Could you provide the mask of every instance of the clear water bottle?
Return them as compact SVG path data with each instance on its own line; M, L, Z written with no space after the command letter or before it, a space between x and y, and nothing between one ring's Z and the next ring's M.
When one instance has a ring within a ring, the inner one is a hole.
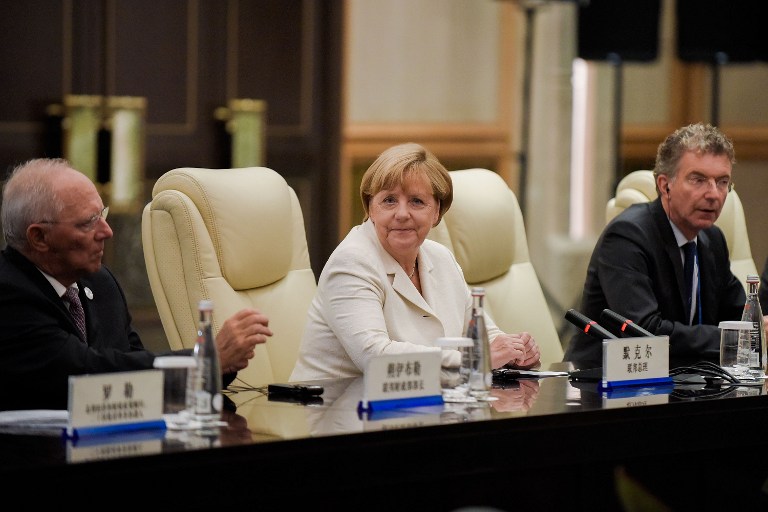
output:
M470 395L478 399L488 399L492 385L492 369L490 345L485 321L483 301L485 296L485 290L481 287L474 287L471 292L473 300L472 312L465 336L473 340L473 345L469 383Z
M759 276L755 274L751 274L747 276L747 297L742 316L742 321L747 321L752 323L749 361L749 372L756 376L765 376L766 352L765 336L763 326L763 315L758 296L759 280Z
M218 352L213 335L212 322L213 303L209 300L201 300L198 307L199 317L197 338L193 353L197 366L189 371L187 394L188 409L192 420L198 422L203 427L216 425L221 418L223 402L222 389L222 382Z

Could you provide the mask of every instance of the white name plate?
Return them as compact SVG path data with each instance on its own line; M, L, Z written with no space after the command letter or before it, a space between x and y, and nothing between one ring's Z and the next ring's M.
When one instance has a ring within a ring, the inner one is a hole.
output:
M363 398L359 406L360 410L367 411L416 406L442 404L442 394L440 380L441 352L437 351L380 356L372 359L364 375Z
M603 340L603 378L601 387L605 389L623 386L634 386L654 384L667 384L672 381L669 375L669 336L656 336L654 337L635 337Z
M120 372L69 377L69 421L66 433L69 437L78 437L82 435L107 433L152 428L165 428L162 414L163 410L163 370L144 370L131 372Z

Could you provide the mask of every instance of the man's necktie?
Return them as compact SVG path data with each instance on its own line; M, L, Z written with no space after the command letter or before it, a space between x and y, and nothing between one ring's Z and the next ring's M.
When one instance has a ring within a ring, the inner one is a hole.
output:
M85 322L85 317L83 307L78 295L78 290L73 287L68 287L63 297L69 302L69 310L79 331L80 331L82 341L87 343L86 327Z
M692 301L695 291L693 288L693 282L694 266L696 255L696 242L689 242L683 245L684 257L684 277L685 281L689 321L690 322L693 301Z

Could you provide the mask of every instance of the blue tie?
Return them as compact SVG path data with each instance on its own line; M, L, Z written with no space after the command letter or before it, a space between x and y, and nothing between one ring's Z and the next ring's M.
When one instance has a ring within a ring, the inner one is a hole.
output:
M690 324L693 294L695 291L693 288L693 282L694 264L696 256L696 242L689 242L683 245L684 257L684 274L685 282L689 321Z

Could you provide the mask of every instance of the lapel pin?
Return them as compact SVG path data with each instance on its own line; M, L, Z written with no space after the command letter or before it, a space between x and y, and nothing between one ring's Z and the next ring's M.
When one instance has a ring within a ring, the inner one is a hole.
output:
M93 300L93 293L91 289L87 287L85 287L84 290L86 296L89 300Z

